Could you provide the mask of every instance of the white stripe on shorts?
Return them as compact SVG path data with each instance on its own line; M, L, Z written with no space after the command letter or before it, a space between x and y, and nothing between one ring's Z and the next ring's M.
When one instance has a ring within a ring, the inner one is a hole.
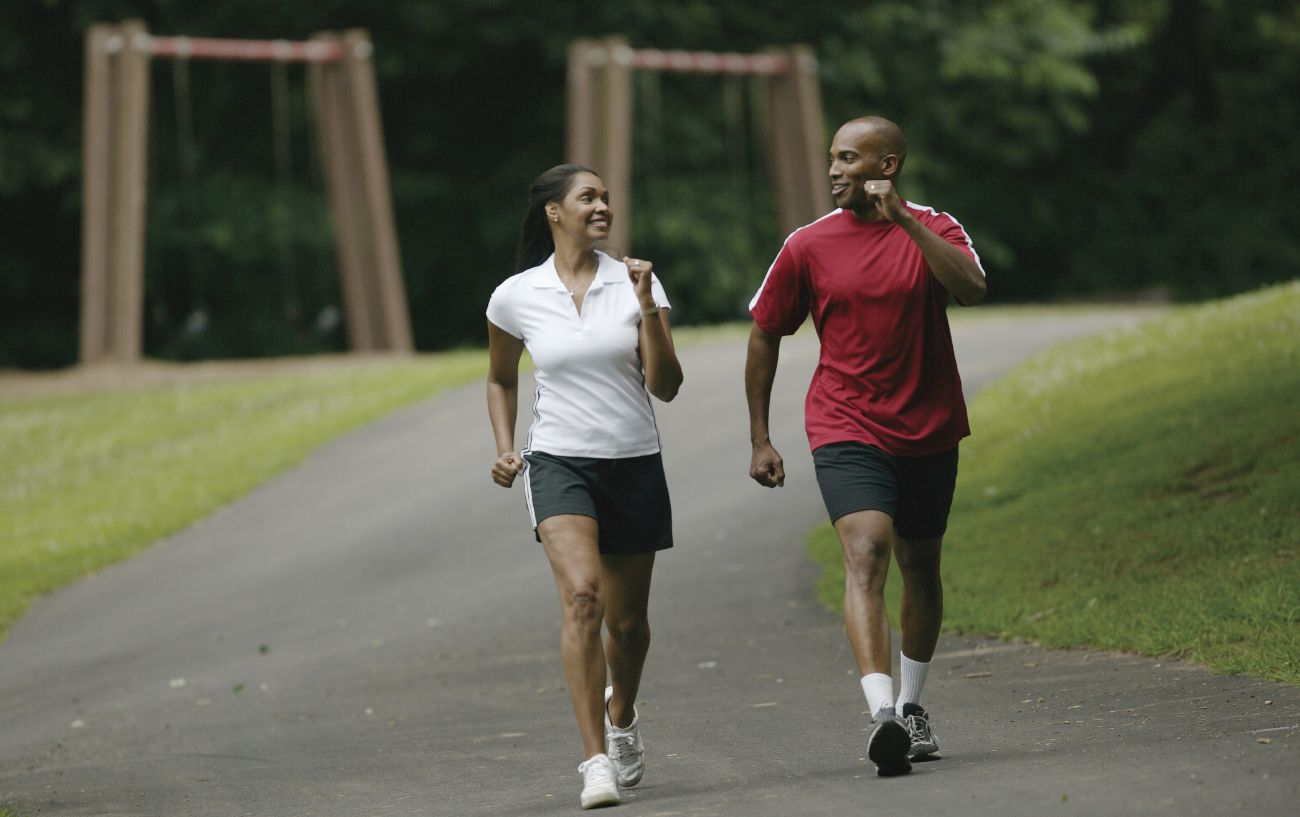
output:
M525 500L532 528L535 530L537 526L537 520L532 495L530 475L531 469L526 456L531 453L530 449L526 448L520 453L524 460L525 466L523 471Z

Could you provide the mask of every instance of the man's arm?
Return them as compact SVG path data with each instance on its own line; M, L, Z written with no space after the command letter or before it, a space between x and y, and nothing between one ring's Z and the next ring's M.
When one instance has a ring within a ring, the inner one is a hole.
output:
M760 484L769 487L781 487L784 482L783 460L771 444L768 427L770 399L779 356L780 336L766 333L755 323L750 336L745 371L745 386L749 412L752 452L750 476Z
M877 208L884 216L904 229L919 247L934 275L962 305L973 306L982 302L988 293L984 273L972 257L928 228L913 216L898 196L891 182L884 180L872 180L865 183L866 194L875 201Z
M983 273L976 262L969 255L935 233L908 213L906 219L898 222L920 248L933 274L953 295L963 306L975 306L982 302L987 294L987 284Z

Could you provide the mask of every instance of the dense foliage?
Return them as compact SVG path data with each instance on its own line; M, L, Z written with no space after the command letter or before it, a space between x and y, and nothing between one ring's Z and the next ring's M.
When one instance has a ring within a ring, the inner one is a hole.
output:
M1289 147L1299 124L1300 10L1290 0L1148 0L1120 3L1109 0L897 0L855 4L766 0L631 0L621 3L514 4L503 0L400 0L379 4L335 0L197 3L166 0L16 0L0 5L0 366L54 367L75 359L79 263L82 37L89 23L138 17L159 34L297 39L319 30L364 27L373 35L404 271L418 346L429 349L482 341L486 295L510 270L526 184L542 169L563 159L565 52L571 38L616 33L646 47L752 51L774 44L806 41L820 56L827 129L864 112L879 112L903 124L912 145L904 191L908 198L954 212L975 236L997 299L1066 298L1159 288L1185 298L1231 293L1297 275L1300 221L1286 191L1300 186L1300 155ZM288 97L275 95L276 72L268 66L196 62L180 75L172 62L154 61L152 87L146 349L149 355L178 358L267 355L344 347L329 226L300 67L287 70ZM682 323L736 318L779 245L764 163L761 98L749 81L640 74L636 79L636 163L633 244L663 271ZM291 126L276 135L277 111Z

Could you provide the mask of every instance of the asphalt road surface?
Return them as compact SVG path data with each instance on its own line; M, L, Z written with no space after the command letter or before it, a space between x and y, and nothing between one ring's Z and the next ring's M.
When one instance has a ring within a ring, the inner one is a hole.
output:
M143 555L39 601L0 647L0 802L18 815L542 815L578 813L580 748L557 653L559 604L543 554L532 540L520 488L500 490L487 477L494 456L480 383L408 409L325 447L295 469ZM677 402L657 407L674 504L677 547L659 557L651 608L654 639L639 702L648 772L616 813L652 817L724 815L1297 815L1300 798L1300 689L1158 659L955 637L942 639L925 690L943 755L902 778L880 779L865 758L865 706L839 621L817 603L803 537L824 517L802 431L802 397L815 357L815 338L804 334L784 343L774 399L774 438L788 465L787 487L770 492L750 482L742 384L743 342L704 343L682 351L687 380ZM1027 315L962 323L954 330L967 389L972 392L1027 355L1058 340L1134 320L1134 314Z

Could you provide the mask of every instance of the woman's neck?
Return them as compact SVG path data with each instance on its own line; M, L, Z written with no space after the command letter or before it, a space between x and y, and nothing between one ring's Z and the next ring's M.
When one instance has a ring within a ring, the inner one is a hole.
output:
M598 265L598 260L593 246L580 246L564 242L556 242L555 261L557 272L577 276L588 274L594 275Z

